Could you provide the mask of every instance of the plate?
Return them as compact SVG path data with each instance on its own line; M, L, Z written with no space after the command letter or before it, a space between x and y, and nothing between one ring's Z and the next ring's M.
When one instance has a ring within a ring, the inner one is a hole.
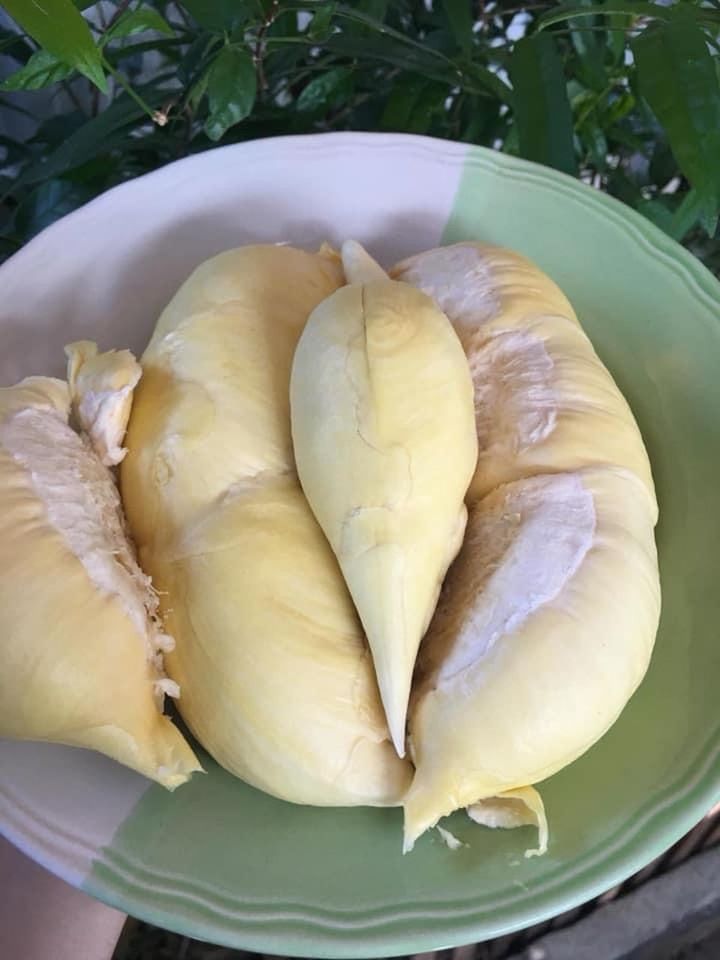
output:
M661 627L649 675L614 727L591 751L542 786L552 835L548 854L528 860L522 854L534 839L529 830L490 832L457 815L448 825L469 846L451 852L433 831L403 858L398 810L334 810L297 807L274 800L228 776L203 754L208 772L172 795L99 756L57 745L8 743L0 744L0 829L30 856L92 895L143 919L195 937L260 952L321 958L386 956L435 949L496 936L567 910L625 879L678 839L720 798L719 597L716 556L720 537L720 286L701 264L635 212L561 174L483 149L408 135L332 134L251 142L199 154L114 189L43 232L0 269L0 383L31 372L62 373L62 344L86 336L103 345L143 348L159 311L196 263L224 248L253 241L290 241L309 247L354 236L385 264L439 243L474 238L511 246L535 259L567 292L589 334L635 410L651 455L662 512L657 537L665 596Z

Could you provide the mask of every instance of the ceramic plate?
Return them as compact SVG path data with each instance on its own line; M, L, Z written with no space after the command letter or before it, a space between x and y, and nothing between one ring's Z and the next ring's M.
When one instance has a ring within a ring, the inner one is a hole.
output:
M32 857L97 898L159 925L207 940L264 952L319 957L388 956L481 940L544 919L592 897L639 869L688 830L720 796L720 592L716 559L720 537L720 286L696 260L634 212L561 174L482 149L409 136L334 134L245 143L190 157L111 191L41 234L0 269L0 383L10 383L25 373L61 373L63 343L84 337L141 351L161 308L196 263L229 246L258 241L289 241L309 247L354 236L385 264L433 245L471 238L508 245L534 258L567 292L587 330L635 411L651 455L661 508L658 538L664 594L663 618L650 673L615 726L590 752L542 786L552 832L549 853L529 860L522 853L535 839L530 831L486 831L458 815L448 825L468 846L453 853L433 834L424 837L410 856L402 857L400 811L311 809L284 804L247 787L201 756L209 772L172 795L97 755L49 744L0 744L0 829Z

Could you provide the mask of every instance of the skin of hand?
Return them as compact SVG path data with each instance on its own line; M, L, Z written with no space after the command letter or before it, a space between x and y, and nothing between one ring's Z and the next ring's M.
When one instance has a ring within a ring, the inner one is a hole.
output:
M95 900L56 877L32 861L4 838L0 839L0 957L21 960L110 960L126 919L124 914Z

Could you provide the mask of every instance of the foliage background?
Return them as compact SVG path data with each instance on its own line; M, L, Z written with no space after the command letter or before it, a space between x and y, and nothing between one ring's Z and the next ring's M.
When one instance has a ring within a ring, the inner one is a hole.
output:
M111 186L198 150L258 137L342 129L404 131L477 143L538 161L578 176L635 207L720 273L720 0L699 0L556 3L483 0L375 0L303 2L276 0L104 0L94 3L83 0L4 0L0 34L0 219L0 257L8 255L44 226Z

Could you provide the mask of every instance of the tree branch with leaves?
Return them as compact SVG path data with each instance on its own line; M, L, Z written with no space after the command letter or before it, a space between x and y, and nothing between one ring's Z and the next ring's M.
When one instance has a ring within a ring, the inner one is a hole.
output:
M9 254L45 225L108 187L183 156L212 146L260 137L341 129L413 132L479 144L549 165L600 187L642 212L670 235L685 242L713 268L720 268L717 222L720 205L720 0L676 0L668 5L652 2L505 3L467 0L358 0L354 3L269 0L120 0L114 8L81 0L43 0L43 5L3 0L11 20L0 32L0 48L8 73L0 87L0 111L33 115L33 99L16 100L17 91L35 91L38 105L56 90L63 109L49 118L38 109L31 136L0 138L0 253ZM98 92L96 116L89 107L93 88Z

